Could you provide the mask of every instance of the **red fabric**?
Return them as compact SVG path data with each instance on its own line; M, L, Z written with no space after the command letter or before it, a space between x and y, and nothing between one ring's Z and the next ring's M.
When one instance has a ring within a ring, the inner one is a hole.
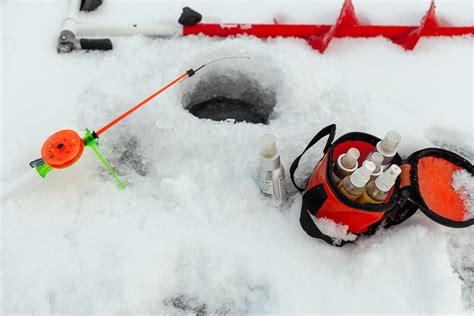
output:
M444 159L435 157L422 157L418 163L418 181L420 192L425 203L430 210L443 217L456 221L463 221L466 210L464 203L459 194L452 186L452 176L455 171L462 170L462 168Z
M353 147L359 150L360 154L360 157L358 161L358 162L360 166L365 159L366 159L367 155L375 150L375 146L369 143L362 141L345 141L335 146L333 150L333 154L332 158L334 163L340 155L346 153L349 149Z
M411 171L411 165L407 163L400 166L400 167L402 171L400 176L401 178L400 184L400 188L406 187L411 185L410 173Z
M346 205L337 198L326 181L326 172L328 156L327 154L318 165L313 172L308 183L307 190L319 184L323 183L327 198L325 202L316 215L317 218L328 218L339 224L348 226L348 231L352 233L365 233L371 225L379 221L385 213L381 212L369 212L352 208L352 207Z

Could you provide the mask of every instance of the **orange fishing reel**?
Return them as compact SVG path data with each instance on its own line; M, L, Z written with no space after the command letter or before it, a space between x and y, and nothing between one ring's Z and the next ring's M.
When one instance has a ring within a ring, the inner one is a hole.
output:
M41 150L41 154L42 158L30 162L30 166L36 169L40 176L45 178L48 173L54 169L64 169L74 164L82 155L86 146L91 148L99 159L109 171L115 179L121 188L126 188L118 176L98 150L98 144L96 140L98 138L97 134L86 129L86 134L82 139L78 133L72 130L61 130L51 135L44 143Z
M81 157L84 150L84 142L80 136L73 130L61 130L50 136L44 143L41 150L41 156L45 163L54 168L59 169L65 168L70 166L76 162Z

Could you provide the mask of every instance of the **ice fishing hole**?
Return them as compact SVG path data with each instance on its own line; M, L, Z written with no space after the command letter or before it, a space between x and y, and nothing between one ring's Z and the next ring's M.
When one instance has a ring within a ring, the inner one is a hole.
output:
M199 77L194 84L184 95L182 101L184 108L188 110L191 114L199 118L217 121L222 121L231 120L237 122L257 123L268 124L274 109L276 102L276 95L273 90L263 86L256 78L241 72L231 72L223 74L215 73L206 74Z

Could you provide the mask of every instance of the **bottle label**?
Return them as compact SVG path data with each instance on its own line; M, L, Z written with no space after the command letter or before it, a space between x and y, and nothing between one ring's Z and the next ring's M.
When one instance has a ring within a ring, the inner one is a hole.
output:
M273 196L273 185L271 180L269 180L261 179L260 184L260 188L263 193L270 196Z
M272 181L263 179L260 180L260 189L264 194L264 195L268 197L272 197L280 199L283 199L284 189L283 191L284 181L284 176L281 176L278 180L278 182L275 182L275 186Z
M362 204L382 204L383 202L384 201L379 201L375 200L371 197L368 195L366 191L364 191L364 192L357 201L358 202Z

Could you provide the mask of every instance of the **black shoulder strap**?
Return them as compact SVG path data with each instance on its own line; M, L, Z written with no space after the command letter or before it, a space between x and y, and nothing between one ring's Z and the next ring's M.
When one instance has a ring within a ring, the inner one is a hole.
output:
M290 174L291 180L295 187L302 193L305 189L298 186L295 182L294 178L294 174L297 168L298 168L299 162L301 158L305 153L308 150L315 144L321 140L324 136L329 136L323 151L325 154L334 140L336 129L336 124L331 124L318 132L310 142L302 153L295 159L290 167Z

